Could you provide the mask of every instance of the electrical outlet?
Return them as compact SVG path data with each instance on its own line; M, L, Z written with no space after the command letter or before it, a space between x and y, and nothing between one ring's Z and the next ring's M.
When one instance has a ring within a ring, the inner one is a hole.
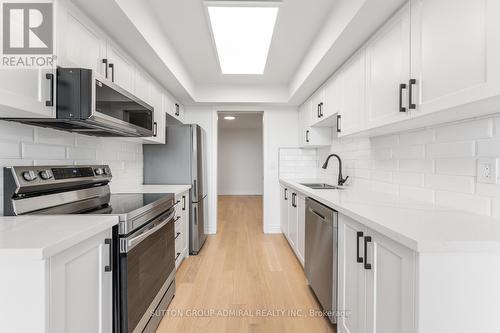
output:
M497 158L479 158L477 166L477 182L484 183L493 184L497 184Z

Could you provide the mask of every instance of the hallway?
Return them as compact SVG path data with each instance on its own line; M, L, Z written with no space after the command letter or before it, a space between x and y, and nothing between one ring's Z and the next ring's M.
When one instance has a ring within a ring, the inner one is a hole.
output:
M219 196L218 203L219 207L218 230L217 235L210 235L199 256L190 256L181 266L176 277L176 296L169 307L167 315L158 328L158 333L181 332L335 332L327 319L322 317L310 317L310 309L320 310L318 305L307 285L303 270L286 241L282 235L265 235L262 231L262 196Z

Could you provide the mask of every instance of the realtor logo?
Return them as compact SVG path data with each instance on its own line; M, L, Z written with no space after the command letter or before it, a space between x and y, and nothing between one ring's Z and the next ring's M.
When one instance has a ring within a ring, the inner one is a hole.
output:
M53 18L52 3L3 3L3 54L53 54Z
M51 67L55 59L53 55L53 4L50 2L36 2L4 1L2 5L2 47L3 49L2 66L13 67Z

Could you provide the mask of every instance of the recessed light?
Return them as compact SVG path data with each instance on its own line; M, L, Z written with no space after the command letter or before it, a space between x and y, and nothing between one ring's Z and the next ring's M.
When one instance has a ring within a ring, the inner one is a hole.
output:
M251 2L247 5L239 1L238 4L231 5L231 1L221 1L215 4L210 1L206 3L220 66L223 74L264 74L265 67L278 12L278 4L274 2L267 6L264 2Z
M224 119L227 120L235 120L235 117L233 116L225 116Z

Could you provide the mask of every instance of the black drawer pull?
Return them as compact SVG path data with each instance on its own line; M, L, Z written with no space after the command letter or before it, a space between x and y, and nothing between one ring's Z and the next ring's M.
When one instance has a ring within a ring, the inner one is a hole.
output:
M364 241L364 267L366 270L370 270L372 269L372 265L369 263L368 262L367 256L368 254L368 243L372 241L372 240L371 236L365 236Z
M50 73L46 73L46 79L48 79L50 84L50 99L44 103L47 107L51 107L54 106L54 74Z
M416 79L410 79L409 82L409 109L416 109L416 104L413 103L413 86L417 83Z
M357 232L357 247L356 251L357 255L357 262L359 263L363 263L363 257L360 256L360 247L359 249L360 243L360 239L363 238L363 232Z
M104 270L106 271L104 272L112 272L113 262L113 243L111 238L106 238L105 240L105 244L109 245L109 265L105 266Z
M403 105L403 90L407 88L407 85L403 83L399 85L399 112L405 112L407 111L405 107Z
M175 238L173 239L177 239L180 235L182 233L178 232L177 231Z
M181 253L179 252L178 251L175 258L175 262L177 260Z
M186 196L182 196L183 204L182 210L185 211L186 209Z
M288 190L286 187L284 190L284 200L288 200L288 196L287 195Z

